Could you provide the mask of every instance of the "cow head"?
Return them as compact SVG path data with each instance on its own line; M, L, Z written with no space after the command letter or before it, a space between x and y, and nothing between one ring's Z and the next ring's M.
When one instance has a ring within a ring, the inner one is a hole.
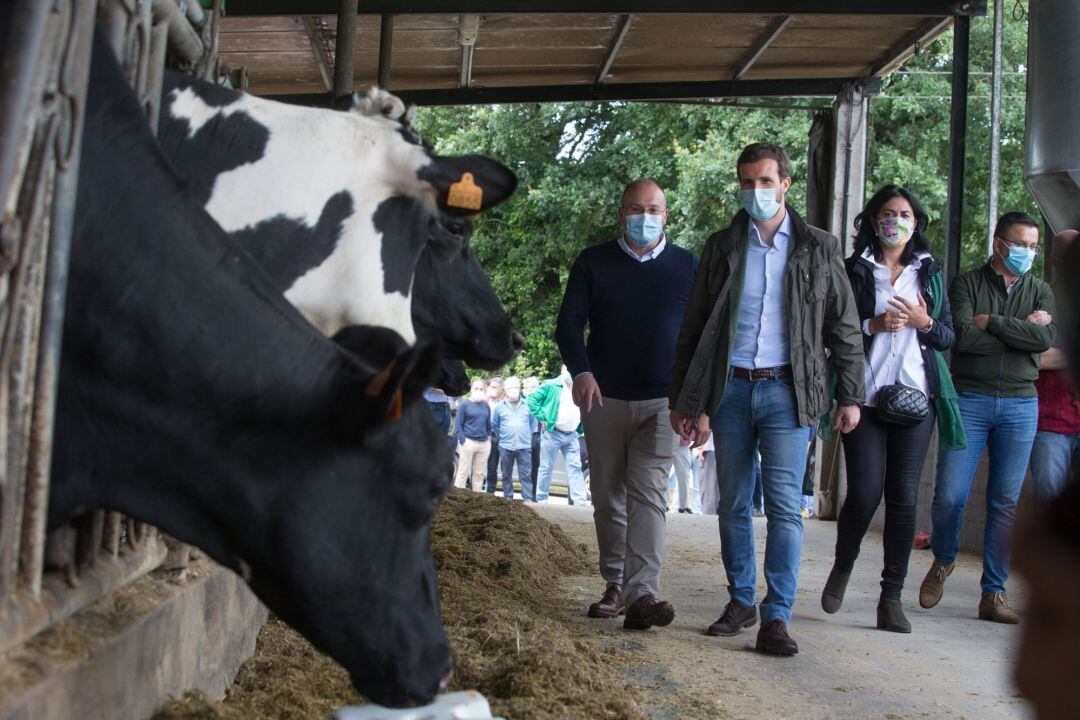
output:
M209 213L264 266L296 307L328 336L349 325L376 325L394 330L410 343L416 340L411 311L413 279L419 254L427 241L430 220L445 214L463 216L486 210L510 196L516 185L515 175L500 163L478 155L440 157L421 141L409 124L410 112L398 98L377 89L354 97L349 111L296 107L231 91L175 74L168 74L159 137L167 156ZM495 331L499 337L479 339L481 343L506 344L509 331L486 320L494 310L448 305L446 312L480 312L484 315L473 321L473 331ZM452 348L473 342L448 330L441 334ZM487 286L487 303L498 304ZM453 273L452 268L434 267L436 272ZM461 285L473 278L450 278Z
M430 543L431 518L446 488L450 449L418 394L434 377L437 354L426 344L410 347L384 329L354 337L348 351L329 341L290 307L268 276L201 208L160 155L141 107L103 36L95 36L85 113L57 395L48 523L52 529L80 512L105 507L151 523L240 573L268 606L346 668L358 690L377 703L394 706L428 703L447 678L451 656L442 623Z
M523 347L524 338L509 320L483 269L469 246L473 229L471 220L443 213L432 219L429 225L429 239L417 262L413 293L412 318L419 337L440 337L446 357L463 360L472 367L494 370L506 365Z

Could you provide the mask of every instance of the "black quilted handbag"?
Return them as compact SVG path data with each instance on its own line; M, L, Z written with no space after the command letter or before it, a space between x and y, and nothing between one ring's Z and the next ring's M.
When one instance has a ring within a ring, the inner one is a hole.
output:
M920 390L898 383L881 388L877 397L877 418L883 422L903 426L913 426L925 420L929 414L929 401L926 394Z

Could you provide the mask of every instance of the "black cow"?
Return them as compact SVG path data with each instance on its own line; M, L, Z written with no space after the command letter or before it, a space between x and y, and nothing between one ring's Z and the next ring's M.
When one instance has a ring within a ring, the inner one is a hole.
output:
M468 245L471 224L449 200L449 185L469 174L482 189L476 209L496 204L512 192L517 180L506 167L480 156L436 157L410 129L404 105L395 96L376 90L355 97L348 111L296 107L228 90L176 73L167 73L158 135L164 151L208 212L246 247L306 317L329 336L350 324L390 327L411 342L416 334L442 337L448 355L491 370L507 363L520 349L524 340L510 322Z
M351 355L321 334L302 317L252 258L208 216L170 169L105 39L96 36L86 113L59 382L48 523L51 529L86 509L110 508L146 521L199 548L246 579L259 598L347 669L358 691L379 704L399 706L429 702L448 677L451 655L441 620L429 525L447 485L448 448L423 403L412 402L432 379L436 356L423 344L391 356L379 344Z

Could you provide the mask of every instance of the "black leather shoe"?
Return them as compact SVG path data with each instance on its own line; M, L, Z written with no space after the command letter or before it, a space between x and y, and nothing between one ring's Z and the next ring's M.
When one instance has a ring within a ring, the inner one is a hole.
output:
M757 610L756 605L747 607L731 600L725 607L719 619L706 630L706 635L728 637L736 635L743 629L753 626L757 621Z
M643 595L627 607L623 627L627 629L643 630L653 626L665 626L670 624L675 616L675 611L669 602L658 599L650 595Z
M796 642L788 633L785 623L779 620L774 620L762 625L758 632L756 644L756 650L769 654L781 656L791 656L798 653L798 646Z
M623 613L625 609L624 602L618 587L614 585L609 585L600 600L590 605L588 612L588 617L593 618L614 618Z

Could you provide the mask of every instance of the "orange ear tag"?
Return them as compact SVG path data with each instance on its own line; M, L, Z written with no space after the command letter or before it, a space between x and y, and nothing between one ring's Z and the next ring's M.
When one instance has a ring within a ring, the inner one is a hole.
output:
M479 211L482 207L483 199L483 189L474 183L474 179L472 173L464 172L460 181L450 184L446 205L450 207Z

